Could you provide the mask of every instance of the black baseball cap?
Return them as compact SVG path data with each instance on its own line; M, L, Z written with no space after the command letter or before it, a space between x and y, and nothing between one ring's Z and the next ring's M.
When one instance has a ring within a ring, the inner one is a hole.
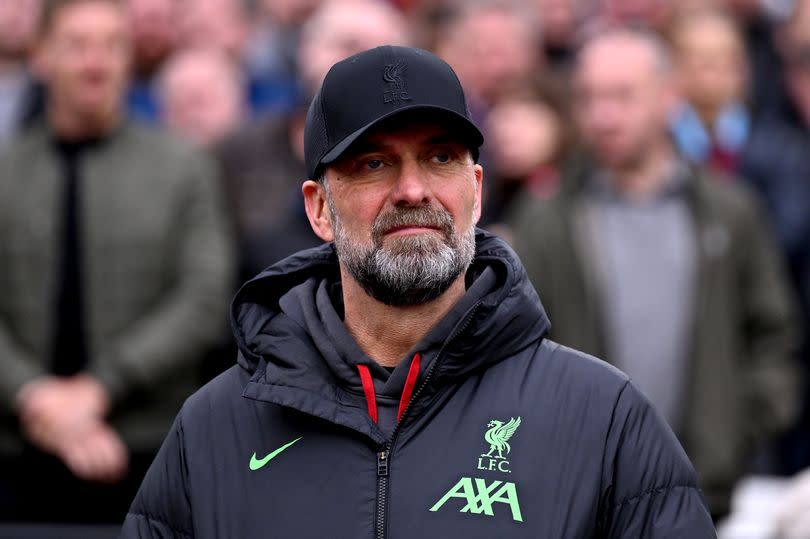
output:
M483 144L483 137L479 129L472 122L462 87L455 73L448 64L430 52L416 48L393 46L382 46L359 53L335 64L328 72L320 89L311 103L306 120L304 137L305 141L304 154L308 178L315 179L322 171L322 166L334 162L364 133L382 121L408 111L427 111L452 124L459 134L460 140L468 146L477 160L479 147Z

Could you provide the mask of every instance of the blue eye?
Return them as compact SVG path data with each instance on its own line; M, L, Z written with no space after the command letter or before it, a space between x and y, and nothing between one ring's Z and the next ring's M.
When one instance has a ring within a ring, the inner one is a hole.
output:
M440 163L446 163L450 161L450 155L447 153L439 153L434 156L434 159Z
M375 170L381 168L383 164L381 160L377 159L375 159L367 161L366 165L368 169Z

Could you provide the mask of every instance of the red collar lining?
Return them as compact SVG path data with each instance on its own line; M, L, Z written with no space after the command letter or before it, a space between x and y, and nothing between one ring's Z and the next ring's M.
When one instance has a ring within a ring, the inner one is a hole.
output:
M400 420L412 397L419 375L421 363L421 355L416 353L410 364L408 373L399 404L397 417L397 421ZM378 416L375 391L372 378L369 369L367 365L357 365L367 405L369 415L374 422L378 424Z

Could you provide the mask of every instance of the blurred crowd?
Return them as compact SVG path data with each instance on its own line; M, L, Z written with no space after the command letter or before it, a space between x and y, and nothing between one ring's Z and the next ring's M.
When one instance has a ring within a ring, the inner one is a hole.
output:
M810 299L810 0L0 0L0 517L4 520L119 522L183 400L195 387L236 361L228 330L228 300L238 286L274 262L319 242L309 227L299 189L303 179L303 124L309 103L333 62L381 44L413 45L434 51L454 67L467 93L471 113L484 133L485 201L481 223L514 244L553 321L552 338L606 359L626 371L670 423L697 469L714 517L727 515L732 487L746 473L794 474L810 466L810 398L808 346Z

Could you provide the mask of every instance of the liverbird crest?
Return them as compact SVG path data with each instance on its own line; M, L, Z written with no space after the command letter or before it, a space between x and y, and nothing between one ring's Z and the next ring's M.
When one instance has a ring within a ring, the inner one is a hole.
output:
M392 84L394 89L399 90L404 90L404 84L403 75L406 65L404 62L400 61L394 64L386 64L384 71L383 78L387 83Z
M507 456L511 451L511 447L508 441L510 440L521 423L521 417L516 418L512 417L507 423L497 420L491 420L487 425L488 429L484 436L485 440L490 444L489 452L480 456L485 457L491 457L496 450L499 453L493 458L501 459L505 459L503 452L506 451Z

